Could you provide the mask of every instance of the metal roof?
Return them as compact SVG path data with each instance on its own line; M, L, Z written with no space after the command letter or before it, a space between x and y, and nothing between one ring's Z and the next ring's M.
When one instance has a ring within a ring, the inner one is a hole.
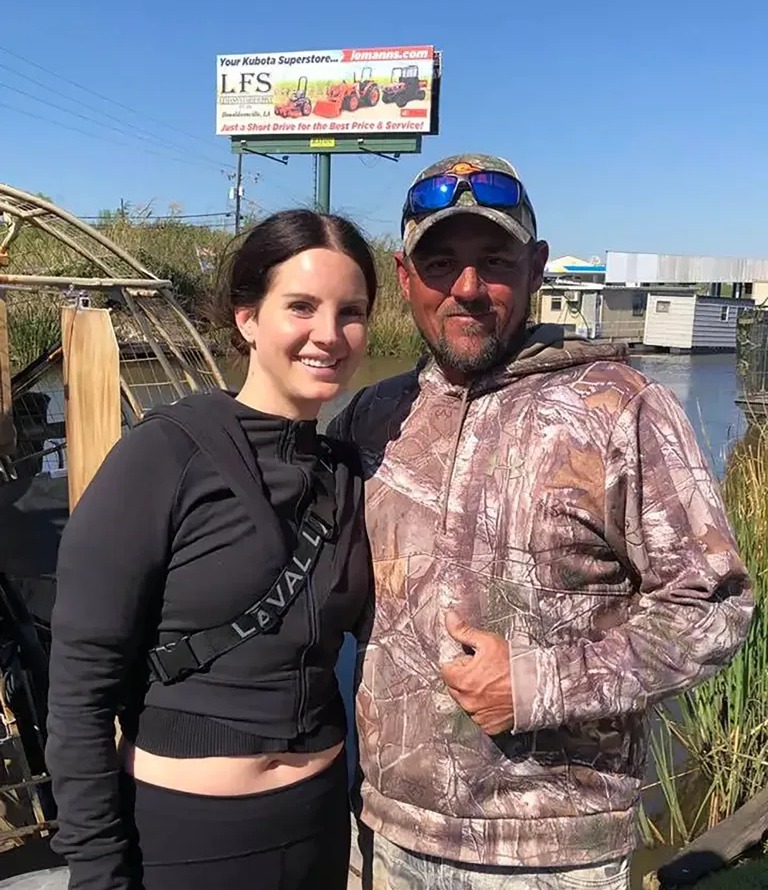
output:
M607 251L605 283L634 282L663 283L723 283L768 281L768 259L759 259L643 253Z

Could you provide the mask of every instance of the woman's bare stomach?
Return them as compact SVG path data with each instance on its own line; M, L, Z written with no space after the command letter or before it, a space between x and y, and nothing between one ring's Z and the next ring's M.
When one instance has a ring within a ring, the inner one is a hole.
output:
M324 751L303 754L291 753L274 753L249 756L186 758L182 759L159 756L132 745L123 739L120 744L124 769L137 780L170 789L188 793L217 796L231 796L252 794L287 786L321 772L331 765L344 747L344 742Z

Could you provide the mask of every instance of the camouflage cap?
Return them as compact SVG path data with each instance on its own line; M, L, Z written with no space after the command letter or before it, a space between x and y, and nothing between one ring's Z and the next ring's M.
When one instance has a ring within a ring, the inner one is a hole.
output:
M405 255L409 255L425 232L438 222L459 213L469 213L484 217L494 222L526 244L537 237L537 227L535 213L523 186L523 197L518 206L505 209L490 208L478 204L470 190L462 191L454 205L416 218L410 217L405 206L402 218L402 235ZM504 158L482 154L468 153L448 157L438 161L421 171L412 182L410 188L428 177L442 174L478 171L501 172L512 176L521 181L515 167Z

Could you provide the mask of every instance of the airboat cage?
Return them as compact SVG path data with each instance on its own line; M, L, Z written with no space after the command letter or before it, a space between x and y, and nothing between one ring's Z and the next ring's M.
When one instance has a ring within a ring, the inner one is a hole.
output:
M23 837L49 830L55 814L43 758L47 679L40 680L41 654L47 671L47 651L39 652L20 633L25 621L44 636L47 626L23 589L34 581L54 584L55 564L29 566L18 554L31 553L30 563L39 559L38 542L31 546L29 527L22 541L21 504L37 496L50 516L54 491L66 513L122 430L133 425L151 406L171 402L188 394L226 385L209 347L177 301L171 281L162 279L98 230L43 198L0 183L0 851L20 843Z

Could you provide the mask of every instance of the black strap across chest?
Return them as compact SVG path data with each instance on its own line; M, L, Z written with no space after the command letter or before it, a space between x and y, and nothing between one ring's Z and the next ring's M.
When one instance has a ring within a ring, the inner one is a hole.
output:
M250 638L274 629L306 586L324 545L337 537L334 456L330 445L321 437L319 454L312 476L312 496L297 530L295 547L289 559L269 589L234 619L218 626L183 635L150 649L148 653L149 678L151 682L172 683L203 669ZM211 458L217 470L246 508L258 531L264 526L263 513L256 508L256 497L261 485L261 477L250 447L240 427L196 423L189 415L182 420L171 412L156 412L181 426Z

